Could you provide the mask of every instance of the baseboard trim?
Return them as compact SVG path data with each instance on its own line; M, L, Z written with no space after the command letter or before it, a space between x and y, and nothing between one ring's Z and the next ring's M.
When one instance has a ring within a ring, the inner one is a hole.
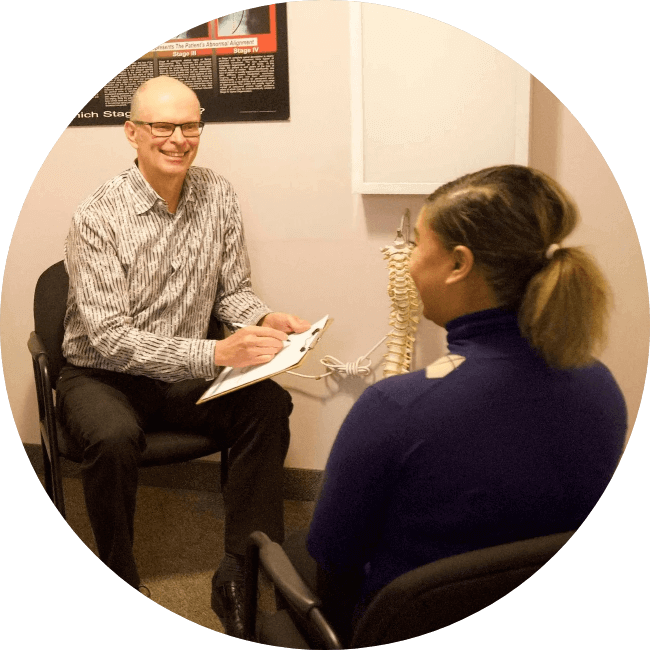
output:
M220 492L220 465L218 461L197 460L156 467L141 468L139 475L139 483L148 486L184 490ZM283 482L284 498L288 500L307 501L314 501L318 495L323 472L318 470L295 468L285 468ZM32 443L23 443L26 453L36 473L42 477L44 471L41 445ZM80 478L80 465L62 458L61 469L64 478Z

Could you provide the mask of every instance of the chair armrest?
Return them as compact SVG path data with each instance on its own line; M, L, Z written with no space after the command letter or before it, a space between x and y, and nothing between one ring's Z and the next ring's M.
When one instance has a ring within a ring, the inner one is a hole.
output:
M50 459L58 465L58 445L55 410L53 398L53 394L49 371L49 359L44 345L40 337L35 332L31 332L28 342L28 348L32 358L39 413L39 419L41 426L41 435Z
M320 610L321 601L312 592L295 569L282 547L259 530L251 534L247 551L246 578L245 625L248 640L254 640L257 599L257 577L260 563L265 573L295 612L309 625L315 627L318 634L323 640L323 645L318 647L331 648L343 648L336 634L324 618Z
M48 413L53 414L52 386L49 374L48 357L45 347L41 339L36 332L31 332L28 342L28 349L32 358L35 383L39 407L40 419L44 421Z
M282 547L278 544L272 541L264 533L253 533L259 541L259 558L265 572L284 597L301 615L306 616L314 606L320 606L321 602L310 590L296 570Z
M41 355L47 356L46 350L40 337L35 332L31 332L30 336L28 340L28 348L30 352L33 359L36 360Z

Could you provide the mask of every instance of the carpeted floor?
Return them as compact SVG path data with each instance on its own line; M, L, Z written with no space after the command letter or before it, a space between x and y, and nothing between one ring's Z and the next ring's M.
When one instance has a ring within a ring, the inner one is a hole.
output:
M223 632L220 622L210 607L211 578L223 554L223 503L220 493L187 490L177 490L139 485L136 511L134 548L142 582L150 589L152 600L169 610L193 622L216 631ZM96 550L85 507L80 479L68 478L63 480L68 524L92 550ZM285 526L287 535L296 530L307 528L312 515L314 503L305 501L285 501ZM260 609L272 612L274 600L268 584L262 583L260 591Z

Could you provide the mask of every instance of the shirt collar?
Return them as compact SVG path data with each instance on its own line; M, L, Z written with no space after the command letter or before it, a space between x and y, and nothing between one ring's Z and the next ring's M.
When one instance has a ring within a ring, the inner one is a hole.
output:
M144 177L138 167L136 158L131 168L126 172L132 189L134 208L137 214L143 214L152 208L157 201L163 201L163 200ZM185 201L195 200L195 190L190 167L185 179L179 202L179 206Z

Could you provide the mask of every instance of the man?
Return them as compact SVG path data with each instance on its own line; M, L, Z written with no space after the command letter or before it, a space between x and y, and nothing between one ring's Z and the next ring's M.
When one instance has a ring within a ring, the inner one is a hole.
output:
M282 470L289 443L288 418L292 408L289 394L269 379L198 406L194 404L223 366L244 367L268 362L283 346L289 332L304 332L310 323L289 314L272 312L252 291L238 201L231 184L211 171L191 166L198 149L201 129L199 102L194 92L181 82L168 77L157 77L143 84L133 96L130 118L124 126L127 139L137 152L136 164L98 189L76 211L66 243L66 262L70 283L63 349L67 362L57 383L57 408L68 433L85 450L81 469L85 498L100 558L135 589L141 584L132 550L138 464L145 445L144 432L149 427L201 428L230 446L230 472L224 492L226 555L213 579L212 606L229 634L241 636L243 561L247 536L257 528L280 542L283 537ZM211 313L237 332L221 341L205 340Z

